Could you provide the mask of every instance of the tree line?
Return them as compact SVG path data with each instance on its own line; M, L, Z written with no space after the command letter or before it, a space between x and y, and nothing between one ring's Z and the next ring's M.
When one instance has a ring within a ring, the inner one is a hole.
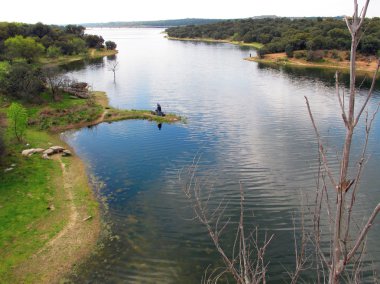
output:
M105 42L102 36L85 34L85 27L78 25L69 25L65 26L47 25L40 23L33 24L17 23L0 22L0 60L13 60L17 58L21 58L26 59L29 63L35 61L38 57L43 56L54 58L63 55L71 55L80 54L86 52L88 48L94 48L98 49L103 48L112 49L116 49L116 44L110 40Z
M225 40L240 41L246 43L258 42L265 45L260 52L262 54L301 50L320 50L325 49L350 50L351 38L344 19L338 18L319 18L302 18L298 19L284 18L247 19L229 20L211 24L201 25L192 25L181 27L174 27L166 29L168 36L180 38L209 38L219 40ZM364 54L373 55L377 54L380 49L380 18L365 19L362 39L358 47L358 51Z
M39 60L41 57L50 58L57 58L64 55L69 55L86 54L89 48L114 50L117 46L115 42L111 41L105 41L101 36L95 35L85 34L85 27L78 25L56 26L58 25L46 25L42 23L31 24L0 22L0 104L17 101L21 102L36 103L38 104L51 99L55 101L62 99L62 87L71 83L61 72L57 67L47 67L42 65ZM1 113L0 116L0 161L5 152L4 131L3 127L5 118Z
M120 21L116 22L98 23L88 23L82 24L86 27L112 27L116 28L125 27L171 27L176 26L195 25L208 24L223 21L222 19L212 19L192 18L188 18L184 19L165 20L149 21L138 21L124 22Z
M38 60L40 56L49 57L57 57L63 55L71 55L87 53L89 47L98 49L105 48L112 50L116 49L116 43L111 41L105 41L102 36L85 34L85 27L78 25L57 26L53 25L46 25L41 23L33 24L14 23L0 22L0 93L12 99L38 103L42 101L41 94L47 90L53 95L54 100L58 100L61 98L56 95L53 88L47 88L50 82L61 81L60 71L56 68L48 68L41 65Z

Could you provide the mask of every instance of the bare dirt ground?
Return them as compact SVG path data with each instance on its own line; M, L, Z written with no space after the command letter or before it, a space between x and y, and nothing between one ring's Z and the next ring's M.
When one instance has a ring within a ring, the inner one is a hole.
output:
M97 241L100 231L100 224L98 210L94 210L93 215L89 215L89 212L85 202L82 202L84 192L78 192L78 187L86 186L89 191L85 168L79 158L75 157L71 157L68 166L58 154L54 158L60 163L63 176L62 180L65 199L65 206L62 210L63 217L67 223L65 227L55 236L39 251L19 267L15 270L20 279L25 279L22 283L26 282L39 283L58 283L66 274L72 270L73 266L81 261L91 253ZM93 198L90 190L86 198Z

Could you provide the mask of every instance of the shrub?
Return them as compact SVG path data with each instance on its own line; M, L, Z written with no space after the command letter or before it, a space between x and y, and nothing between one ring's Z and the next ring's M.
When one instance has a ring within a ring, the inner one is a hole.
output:
M44 78L40 69L38 68L34 68L32 65L24 63L15 63L9 66L9 71L4 76L1 86L4 92L8 95L12 97L26 101L38 101L39 99L38 95L45 89L45 85Z
M306 58L306 52L304 51L298 51L294 53L294 57L297 59L301 59Z
M24 136L26 128L27 128L28 117L26 109L20 104L18 103L12 103L10 107L7 109L8 127L9 130L11 134L15 136L19 142L21 142Z
M257 50L257 54L259 58L264 58L265 54L269 53L267 52L269 51L265 48L262 48Z
M24 38L23 36L19 35L8 39L4 42L7 52L8 57L12 60L16 58L23 58L30 62L34 61L36 59L43 53L45 49L42 44L36 42L34 38L28 37Z
M306 60L309 61L321 61L323 58L323 52L319 51L308 50L310 51L307 52Z
M285 50L285 52L288 58L292 58L294 56L293 47L290 45L286 45Z
M60 47L55 46L51 46L47 48L47 54L46 52L47 57L52 58L56 58L60 56L61 54L62 56L62 51Z
M2 164L2 160L4 159L2 159L5 153L5 144L4 140L3 133L2 129L0 127L0 165Z
M105 44L107 50L115 50L117 46L115 42L111 41L106 41Z

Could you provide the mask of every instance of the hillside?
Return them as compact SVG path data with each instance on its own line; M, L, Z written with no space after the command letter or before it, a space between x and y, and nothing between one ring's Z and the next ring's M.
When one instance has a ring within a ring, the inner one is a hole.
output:
M168 27L179 26L194 25L198 25L216 23L225 20L221 19L206 19L190 18L185 19L164 20L152 21L136 21L126 22L122 21L102 23L87 23L81 24L87 28L102 27L111 27L115 28L126 27Z

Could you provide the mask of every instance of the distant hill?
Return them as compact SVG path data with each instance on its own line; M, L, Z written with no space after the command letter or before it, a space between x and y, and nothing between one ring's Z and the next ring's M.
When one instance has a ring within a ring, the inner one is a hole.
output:
M81 24L87 28L96 27L114 27L112 28L121 27L163 27L161 28L171 27L191 25L195 25L210 24L225 21L225 19L209 19L189 18L184 19L165 20L151 21L137 21L127 22L119 21L115 22L99 23L87 23Z

